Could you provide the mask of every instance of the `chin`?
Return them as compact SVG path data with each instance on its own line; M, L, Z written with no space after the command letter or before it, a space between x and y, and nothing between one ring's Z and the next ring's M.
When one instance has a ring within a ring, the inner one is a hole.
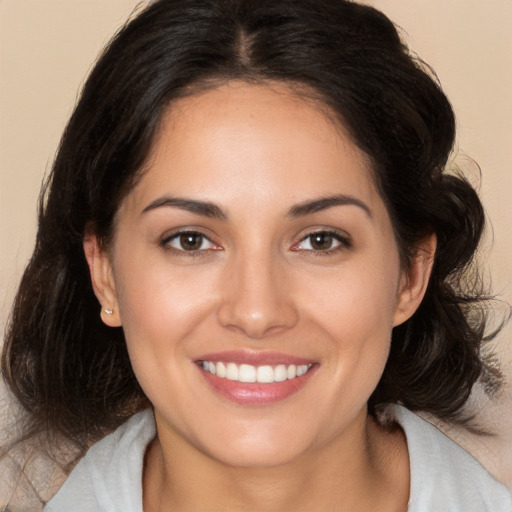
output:
M226 466L237 468L269 468L283 466L292 463L300 458L306 451L305 447L295 446L289 446L289 439L286 444L282 442L269 442L261 441L258 443L253 442L249 443L231 443L229 447L214 450L206 454Z

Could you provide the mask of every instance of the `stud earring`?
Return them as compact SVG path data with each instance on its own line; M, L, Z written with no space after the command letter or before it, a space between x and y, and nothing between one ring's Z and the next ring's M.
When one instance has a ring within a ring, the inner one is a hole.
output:
M104 309L104 311L108 316L109 314L109 316L113 314L113 309Z

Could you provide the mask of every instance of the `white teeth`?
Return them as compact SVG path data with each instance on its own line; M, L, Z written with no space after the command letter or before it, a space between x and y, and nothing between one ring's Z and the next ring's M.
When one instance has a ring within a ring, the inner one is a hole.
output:
M289 365L287 369L287 377L288 379L292 379L296 377L297 368L296 365Z
M252 383L256 382L256 367L249 365L245 364L241 364L239 367L239 381L241 382L248 383Z
M308 365L301 365L297 367L297 371L296 373L297 377L299 377L303 375L308 371L309 367Z
M239 373L238 366L234 363L228 363L226 369L226 377L229 381L230 380L238 381Z
M225 378L226 376L226 367L223 362L218 362L216 365L216 374L218 377Z
M232 362L228 363L219 362L201 361L200 364L204 370L218 377L245 383L266 383L281 382L299 377L306 374L313 364L297 365L291 365L279 364L274 367L267 365L257 367L252 365L244 364L238 365Z
M274 372L274 378L275 382L282 382L286 380L287 380L287 367L284 365L279 365L275 367Z
M270 383L274 382L274 369L270 366L261 366L257 368L257 382L260 383Z

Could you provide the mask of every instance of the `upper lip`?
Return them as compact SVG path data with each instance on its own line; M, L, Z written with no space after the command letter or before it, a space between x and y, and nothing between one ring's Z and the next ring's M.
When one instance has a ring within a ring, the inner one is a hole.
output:
M273 351L262 351L232 350L230 351L224 351L205 354L198 358L197 361L219 362L241 364L248 364L253 366L274 365L282 364L289 365L295 365L314 364L314 360Z

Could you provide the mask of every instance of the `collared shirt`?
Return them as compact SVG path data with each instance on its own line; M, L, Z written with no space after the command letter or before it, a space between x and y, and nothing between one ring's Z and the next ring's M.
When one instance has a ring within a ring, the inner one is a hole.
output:
M406 435L410 461L411 482L408 512L512 512L512 499L505 487L496 481L476 459L432 425L400 405L390 405L386 411L386 417L393 419L401 426ZM147 410L135 415L114 432L92 446L85 456L76 466L60 490L44 508L44 512L143 512L142 497L142 478L144 455L147 447L156 434L153 411Z

